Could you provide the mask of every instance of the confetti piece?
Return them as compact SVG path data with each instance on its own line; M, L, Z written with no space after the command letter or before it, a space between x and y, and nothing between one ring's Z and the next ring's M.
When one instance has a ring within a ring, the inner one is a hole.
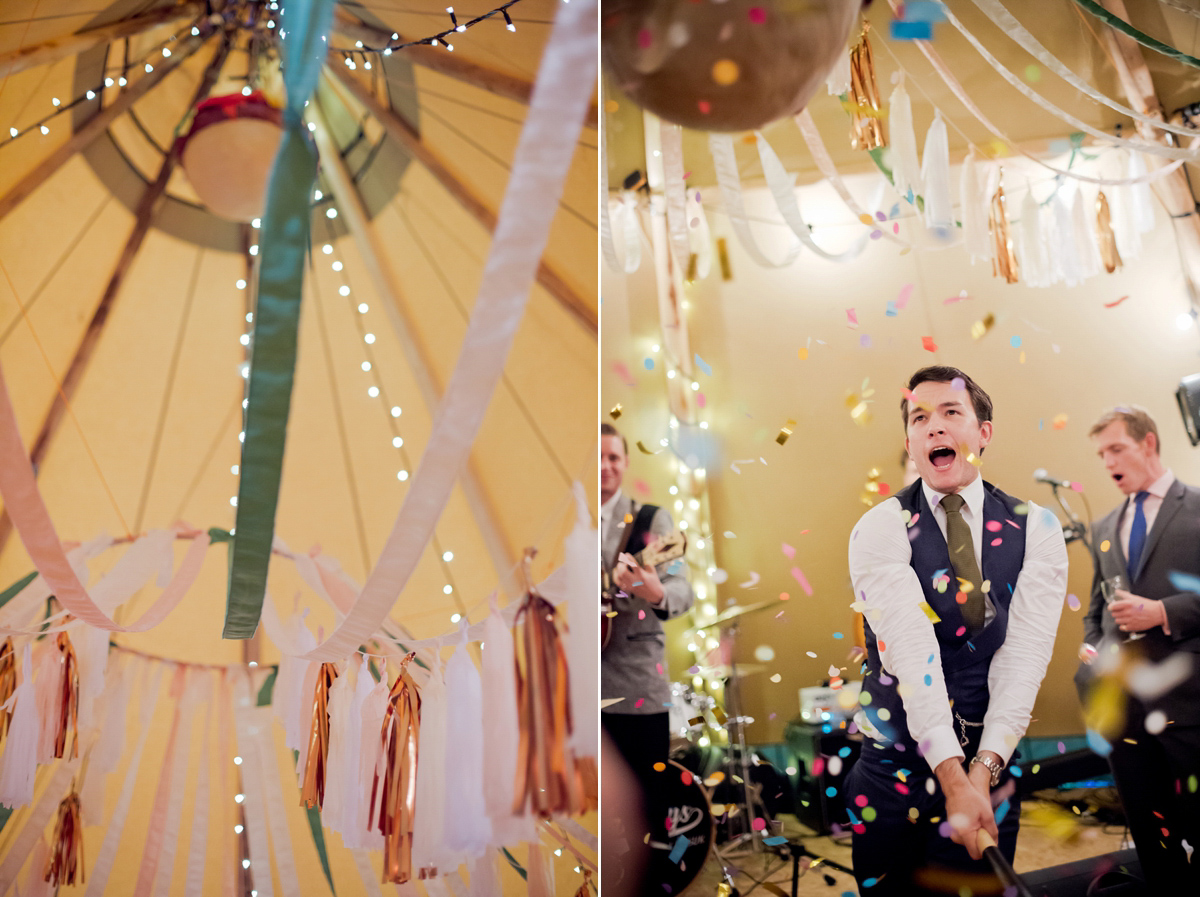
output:
M975 322L971 327L971 335L974 340L978 341L991 330L994 325L995 321L994 315L990 313L983 318Z
M694 360L697 366L708 376L712 376L712 367L704 361L698 354L694 354Z
M936 352L938 348L932 336L922 336L922 346L924 350L931 352Z
M736 473L740 475L741 471L738 466L740 464L746 464L755 463L755 459L746 459L742 460L736 460L730 463L730 468Z
M932 40L933 36L932 24L925 22L909 22L896 19L890 22L890 36L895 40ZM868 879L863 883L865 888L875 884L876 879Z
M710 113L711 109L711 103L706 100L699 100L697 103L697 107L701 113L706 115ZM723 273L728 269L724 266L722 266ZM725 277L726 281L727 280L732 278Z
M726 238L721 237L717 239L718 260L720 264L722 280L727 281L731 281L733 277L729 258ZM701 111L707 113L708 110L703 107L709 104L702 102Z
M1177 589L1182 592L1200 593L1200 577L1180 571L1169 571L1168 577L1173 586Z
M690 843L688 839L685 835L679 835L675 841L668 857L672 863L679 864Z
M796 556L796 549L794 548L785 541L783 544L783 553L787 555L789 560Z
M725 531L723 534L725 538L733 539L737 538L736 534L732 531Z
M651 358L648 357L644 359L644 366L648 371L652 371L655 366L655 361Z
M845 310L848 323L847 326L851 328L857 328L859 324L856 313L855 308L849 308Z
M787 843L787 838L783 836L773 836L764 839L763 844L767 846L777 846Z
M619 402L609 411L610 417L614 420L620 419L622 412L622 406Z
M860 348L871 348L871 341L870 336L866 334L862 334L860 337Z
M615 362L613 365L613 370L622 380L628 386L633 387L637 385L636 381L625 364L622 362Z
M663 448L656 452L648 449L640 439L636 444L639 450L643 453L647 455L655 455L663 451Z
M750 579L746 582L740 584L739 588L753 588L758 585L761 577L756 571L750 571Z
M781 675L777 673L770 677L770 682L778 684L781 680Z
M748 11L748 17L751 22L755 24L761 24L765 23L767 16L766 10L762 7L751 7Z
M934 609L927 603L929 602L922 601L919 606L931 622L935 624L940 622L940 618Z
M1105 540L1101 542L1100 548L1101 552L1107 552L1109 549L1111 544L1109 540Z
M1129 298L1129 296L1125 295L1114 301L1108 303L1104 303L1104 308L1114 308L1121 304Z
M807 595L811 597L813 594L813 590L807 579L802 571L799 567L792 567L790 573L798 582Z
M704 785L710 788L714 787L724 781L726 777L725 773L722 771L716 771L704 780Z
M635 703L635 708L639 708L644 704L645 700L644 698L639 698Z
M1022 344L1022 338L1018 335L1013 335L1010 340L1010 345L1015 348L1019 348Z
M797 425L797 421L789 419L785 425L781 429L775 440L778 444L783 445L785 444Z
M1077 611L1081 608L1081 603L1078 597L1074 594L1069 594L1067 597L1067 603L1072 611Z
M985 527L989 532L996 532L1001 530L1003 525L1000 521L992 520L986 522Z
M960 293L955 296L949 297L943 300L943 304L948 305L971 299L966 289L960 291Z
M1065 429L1068 421L1068 415L1064 413L1056 414L1052 424L1053 428L1057 430Z
M797 355L800 360L808 360L808 348L799 348L797 351Z

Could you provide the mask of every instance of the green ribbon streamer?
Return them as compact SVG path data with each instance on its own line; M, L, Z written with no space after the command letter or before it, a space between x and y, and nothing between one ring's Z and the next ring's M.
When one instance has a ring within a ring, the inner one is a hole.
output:
M330 30L335 0L290 0L281 27L287 104L284 110L285 130L271 174L260 242L260 264L235 529L230 563L224 638L251 639L259 623L269 565L294 376L305 257L309 248L310 198L317 171L317 153L303 124L303 109L317 82Z
M0 832L2 832L13 812L12 808L0 804Z
M0 593L0 607L2 607L31 583L38 575L37 571L33 571Z
M507 849L502 847L500 850L504 857L515 870L521 875L522 879L527 880L528 875L526 870Z
M1200 59L1189 55L1151 37L1113 14L1092 0L1073 0L1078 6L1116 30L1135 40L1139 44L1194 68L1200 68Z

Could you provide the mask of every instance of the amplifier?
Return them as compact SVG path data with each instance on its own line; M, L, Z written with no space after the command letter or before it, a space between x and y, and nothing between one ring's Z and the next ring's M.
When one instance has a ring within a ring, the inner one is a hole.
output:
M848 827L850 822L844 803L843 786L844 778L861 752L861 736L847 734L844 722L816 725L797 719L786 724L784 738L790 755L789 766L796 771L789 774L795 797L795 813L800 822L820 834L830 833L835 826Z

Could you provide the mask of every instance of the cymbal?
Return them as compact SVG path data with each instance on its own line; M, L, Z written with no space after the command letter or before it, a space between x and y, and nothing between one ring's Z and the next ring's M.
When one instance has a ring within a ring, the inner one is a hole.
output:
M743 615L765 609L779 602L769 600L749 605L736 605L725 610L708 622L691 627L688 631L718 627L727 622Z

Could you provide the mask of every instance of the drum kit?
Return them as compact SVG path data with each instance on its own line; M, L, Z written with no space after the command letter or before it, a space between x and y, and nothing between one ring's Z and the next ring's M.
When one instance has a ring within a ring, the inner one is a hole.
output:
M684 682L672 683L672 701L669 711L671 731L671 761L663 771L667 818L667 843L652 841L651 875L676 895L698 875L714 849L722 858L742 850L763 851L762 840L771 835L772 822L761 795L759 758L752 757L745 740L745 726L755 721L743 713L740 679L766 670L763 665L736 664L734 648L741 616L774 606L770 601L729 608L702 627L720 632L719 658L723 662L699 670L706 678L724 680L724 713L716 699ZM729 734L728 748L711 747L704 732L723 728ZM717 785L731 801L714 807L713 796Z

